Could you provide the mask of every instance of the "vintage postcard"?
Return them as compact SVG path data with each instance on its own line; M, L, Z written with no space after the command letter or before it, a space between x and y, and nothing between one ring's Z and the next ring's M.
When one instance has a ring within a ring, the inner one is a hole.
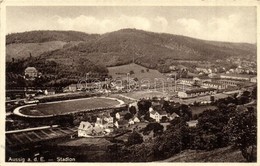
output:
M135 162L180 163L249 163L253 165L258 164L257 131L257 72L257 60L259 1L176 1L127 1L63 1L25 1L5 0L1 2L1 90L2 114L1 165L20 163L95 163L137 163Z

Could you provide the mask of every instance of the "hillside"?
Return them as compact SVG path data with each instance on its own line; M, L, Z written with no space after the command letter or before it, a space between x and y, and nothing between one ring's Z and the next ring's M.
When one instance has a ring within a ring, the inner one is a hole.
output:
M14 43L40 43L52 41L61 41L65 42L74 41L85 41L93 39L95 39L100 35L92 34L87 34L83 32L69 31L28 31L30 32L17 33L13 33L6 36L6 45L8 45Z
M246 162L246 161L243 157L240 150L234 149L233 149L230 147L226 147L224 148L220 148L215 150L209 151L203 151L187 150L180 153L172 157L162 161L163 162Z
M244 43L235 43L208 41L177 35L149 32L141 30L131 29L123 29L118 31L100 35L94 34L87 34L82 32L68 31L35 31L11 34L6 36L6 58L9 62L14 58L18 63L23 58L21 65L23 70L28 64L36 67L40 67L41 72L44 72L45 62L51 62L60 66L56 69L62 77L70 72L75 73L72 75L84 75L85 72L94 71L98 68L101 69L99 72L107 71L104 67L118 66L127 64L134 63L150 69L155 69L165 73L176 60L189 60L210 61L214 63L216 59L226 59L231 57L246 58L251 60L256 58L256 45ZM30 60L30 55L36 58ZM8 67L10 70L11 73L13 69ZM61 72L68 71L65 73Z
M63 46L67 44L67 42L59 41L49 41L51 42L37 43L16 43L10 44L6 46L6 61L11 61L12 59L13 58L18 59L27 58L31 56L36 57L44 53L45 52L51 51L63 48Z
M40 43L48 41L62 41L66 42L71 41L82 41L80 44L60 49L61 50L50 54L54 58L58 58L60 53L73 58L83 57L89 59L95 63L99 63L108 66L114 66L122 64L126 64L134 60L137 63L150 68L154 68L161 64L169 63L177 59L200 60L213 60L227 58L233 56L243 58L252 58L256 57L256 45L244 43L236 43L220 42L201 40L178 35L156 33L133 29L123 29L121 30L101 35L90 35L82 32L66 31L36 31L21 33L7 35L6 40L6 44L15 43ZM69 49L69 53L65 53L68 51Z

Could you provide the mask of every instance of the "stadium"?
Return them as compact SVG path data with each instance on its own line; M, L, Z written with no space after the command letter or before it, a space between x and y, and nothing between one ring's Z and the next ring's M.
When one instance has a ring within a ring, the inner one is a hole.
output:
M117 108L124 106L124 102L121 100L115 98L105 97L93 97L89 98L85 98L69 100L50 102L46 103L34 104L24 105L16 108L13 113L18 116L36 118L52 117L60 115L64 115L79 112L85 112L90 111L101 110Z

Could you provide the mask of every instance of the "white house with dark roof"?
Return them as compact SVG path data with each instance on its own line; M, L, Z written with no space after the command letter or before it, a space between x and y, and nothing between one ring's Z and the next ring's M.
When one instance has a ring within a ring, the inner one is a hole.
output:
M78 129L78 137L90 137L91 133L92 135L93 129L93 125L92 127L91 123L83 121L82 121L79 126Z
M156 122L160 122L163 117L168 117L167 112L162 110L154 111L156 110L150 110L150 118L154 119Z

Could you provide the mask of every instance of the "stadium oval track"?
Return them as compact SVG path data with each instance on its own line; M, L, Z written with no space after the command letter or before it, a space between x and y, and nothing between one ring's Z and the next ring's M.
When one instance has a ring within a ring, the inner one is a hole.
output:
M104 110L109 109L120 108L124 106L125 106L125 102L121 100L116 98L106 97L92 97L90 98L86 98L76 99L68 100L58 101L50 102L39 104L32 104L20 106L14 109L13 114L18 116L30 118L44 118L53 117L61 115L67 115L80 112L85 112L99 110ZM71 111L57 114L39 115L33 115L25 114L21 112L21 109L29 107L36 107L39 105L43 105L63 103L71 102L75 101L86 100L90 100L93 99L102 99L114 101L118 102L119 103L112 106L104 107L89 108L85 108L81 110L76 110L76 107L75 110L77 111Z

